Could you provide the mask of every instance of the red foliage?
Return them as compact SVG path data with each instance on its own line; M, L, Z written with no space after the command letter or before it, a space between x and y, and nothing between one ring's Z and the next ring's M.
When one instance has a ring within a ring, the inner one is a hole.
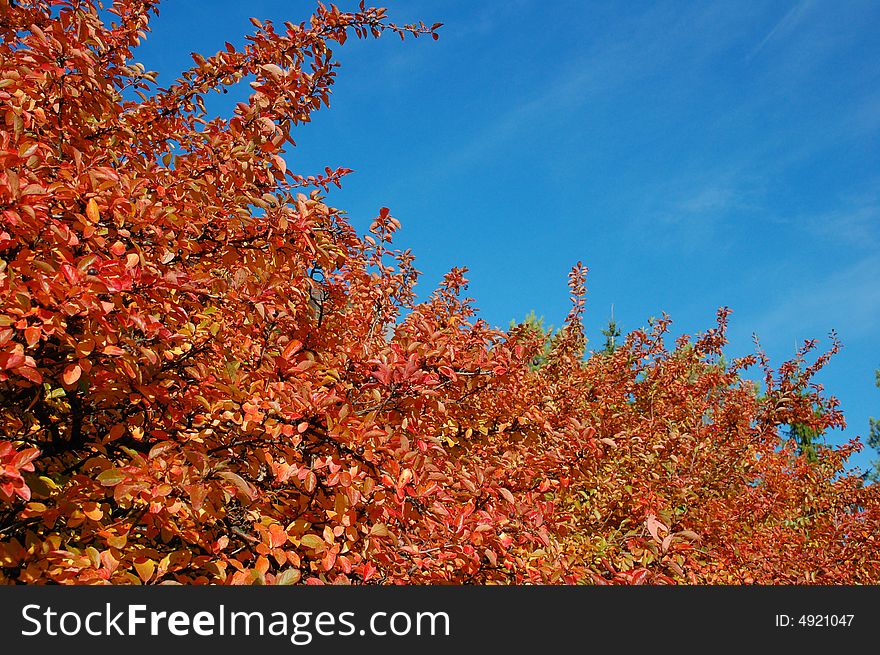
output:
M282 156L292 130L328 101L336 69L329 44L384 33L436 36L438 25L393 26L379 8L346 13L321 5L308 23L259 23L247 46L202 58L167 89L154 89L152 74L133 62L131 50L145 35L156 1L118 0L106 25L92 0L0 0L0 94L3 120L0 142L0 581L25 583L328 583L599 582L603 583L860 582L880 580L877 490L842 472L846 458L858 445L820 449L813 463L780 440L778 426L798 421L822 430L843 424L836 403L809 382L828 357L806 367L806 350L774 373L760 356L722 363L726 311L715 330L666 350L667 318L630 336L616 352L586 357L582 322L586 270L579 265L571 274L573 309L540 368L546 335L526 324L505 333L488 327L462 297L464 270L453 270L427 302L415 304L413 256L392 246L398 223L384 207L362 239L321 194L347 174L346 168L308 177L290 172ZM206 115L203 98L253 76L252 93L227 119ZM766 370L763 394L740 374L758 363Z

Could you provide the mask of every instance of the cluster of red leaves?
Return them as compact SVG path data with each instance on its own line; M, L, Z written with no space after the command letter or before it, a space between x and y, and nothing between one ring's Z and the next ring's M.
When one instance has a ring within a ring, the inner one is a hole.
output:
M26 501L31 499L30 489L22 475L23 471L27 472L34 471L34 466L32 462L39 454L39 450L35 448L28 448L21 450L16 450L10 441L0 441L0 486L0 500L8 502L14 502L16 496Z
M119 0L103 15L92 0L0 0L0 466L0 581L25 583L248 583L847 582L878 580L878 492L841 472L854 445L821 451L812 463L780 441L778 427L798 420L822 429L842 424L842 416L809 380L827 358L804 368L806 351L774 373L759 356L723 365L725 313L715 331L665 350L666 320L631 336L615 353L586 358L582 321L586 269L571 272L573 309L540 368L547 335L526 324L504 333L475 318L462 270L453 270L428 301L415 304L413 256L391 246L398 222L383 208L363 238L320 195L347 172L346 168L306 177L289 171L282 155L294 128L327 103L336 68L329 44L386 33L436 36L437 25L392 25L379 8L347 13L320 5L308 23L259 23L247 46L202 57L169 88L154 89L153 74L132 61L132 50L145 36L155 0ZM251 77L252 93L226 118L207 116L203 98ZM763 395L739 373L759 362L767 373Z
M807 357L817 344L810 342L775 372L761 353L726 363L722 355L729 310L721 310L716 328L694 340L679 338L671 352L662 343L669 319L658 320L650 333L635 332L611 355L594 356L555 393L565 410L596 426L601 455L581 463L572 474L572 537L565 542L578 561L592 565L602 579L623 582L757 583L762 584L819 583L829 584L876 583L880 578L880 497L877 486L865 487L860 476L845 473L846 459L862 446L855 441L838 448L820 446L815 461L799 452L796 444L780 437L780 427L800 422L820 432L845 425L835 399L823 397L821 386L809 382L839 348L838 342L808 365ZM751 366L763 369L762 392L744 374Z

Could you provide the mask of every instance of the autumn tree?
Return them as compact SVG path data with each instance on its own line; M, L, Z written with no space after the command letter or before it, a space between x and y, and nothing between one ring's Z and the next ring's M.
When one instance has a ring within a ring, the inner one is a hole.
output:
M256 20L246 46L201 56L166 89L132 57L159 5L155 0L118 0L104 11L92 0L0 0L0 160L0 581L11 583L235 584L816 582L844 583L880 580L877 484L865 487L842 468L858 444L820 448L813 463L780 437L780 427L798 422L820 431L844 424L836 402L810 381L835 350L808 361L814 342L776 370L759 354L723 363L727 312L710 332L666 346L669 319L632 333L605 355L588 357L583 327L587 270L578 263L569 277L572 311L551 340L532 324L494 330L477 316L463 269L453 269L427 300L416 302L414 256L392 242L400 223L380 207L367 235L359 235L325 196L349 171L293 172L283 156L313 112L328 105L337 67L332 48L353 37L436 35L439 25L394 25L381 10L361 6L351 13L319 4L310 20L280 25ZM208 115L204 98L250 79L250 94L226 116ZM765 373L761 391L741 375L755 365Z
M532 333L535 339L543 342L539 352L532 361L531 366L533 370L542 367L547 361L547 357L552 349L555 331L552 325L545 326L544 321L544 317L538 317L533 309L520 324L512 320L509 325L509 331L515 330L521 332Z

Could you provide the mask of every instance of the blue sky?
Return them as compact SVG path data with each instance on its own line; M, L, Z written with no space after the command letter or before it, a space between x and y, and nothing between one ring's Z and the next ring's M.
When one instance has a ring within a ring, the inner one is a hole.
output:
M647 2L392 0L382 3L396 22L444 22L440 39L349 41L335 52L342 65L329 110L321 110L297 135L298 147L286 156L290 167L304 174L342 165L356 170L329 199L363 229L383 205L404 223L397 245L412 248L423 276L418 289L426 297L449 267L468 266L471 295L487 321L500 327L533 311L558 326L568 311L566 273L580 259L589 267L587 329L592 346L599 348L611 308L625 331L646 325L648 317L671 314L674 334L699 332L712 326L717 307L732 307L730 356L751 353L753 332L776 364L789 357L804 338L823 339L834 328L845 346L818 379L840 400L849 425L831 441L867 434L869 415L880 416L880 391L874 385L874 370L880 366L880 126L880 3L868 1ZM313 2L268 0L204 3L167 0L137 56L165 85L192 62L190 52L213 53L253 30L248 17L301 21L311 13ZM876 453L857 455L851 463L864 467ZM209 105L226 112L233 94Z

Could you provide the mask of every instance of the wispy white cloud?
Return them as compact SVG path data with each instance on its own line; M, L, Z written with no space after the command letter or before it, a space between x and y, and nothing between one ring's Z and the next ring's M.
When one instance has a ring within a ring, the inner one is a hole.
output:
M714 171L677 171L660 177L650 186L641 190L641 201L634 206L634 214L629 230L632 239L653 244L655 248L679 254L689 254L709 248L716 252L735 245L734 233L738 230L744 216L752 216L764 212L765 192L763 180L742 167L727 166L728 162L722 162Z
M773 40L794 30L808 12L813 4L813 0L802 0L794 5L773 27L765 36L750 52L746 57L746 61L750 61Z
M543 79L528 96L515 98L506 111L479 126L480 130L465 146L448 154L448 159L441 162L443 167L473 164L494 149L520 137L529 131L529 125L547 121L563 122L593 101L607 102L622 90L632 89L639 81L674 67L698 66L726 44L736 39L741 26L735 16L720 13L717 7L670 11L669 6L656 6L642 13L630 15L626 23L591 42L587 47L569 52L560 49L559 65L546 71ZM477 21L477 25L490 25L497 17L498 10L486 13L485 20Z
M880 131L880 93L876 93L864 99L865 100L853 107L851 113L844 122L844 127L849 135L856 137L861 137L874 134Z
M732 185L721 183L714 183L695 191L684 198L674 202L673 207L676 212L688 215L701 214L723 213L727 211L738 203L736 192Z
M504 2L497 2L487 3L479 6L467 22L448 25L447 33L449 38L464 39L481 38L503 27L507 21L516 16L529 5L529 0L508 0Z
M823 241L861 249L876 250L880 247L880 199L874 197L863 199L850 206L841 207L833 210L798 219L793 220L807 227L810 232Z
M852 340L876 334L880 319L880 285L876 284L880 277L880 255L870 255L838 270L817 282L791 289L783 301L748 322L750 326L759 336L766 335L791 334L793 324L803 333L800 338L812 337L846 325L846 332L840 335L845 340Z

